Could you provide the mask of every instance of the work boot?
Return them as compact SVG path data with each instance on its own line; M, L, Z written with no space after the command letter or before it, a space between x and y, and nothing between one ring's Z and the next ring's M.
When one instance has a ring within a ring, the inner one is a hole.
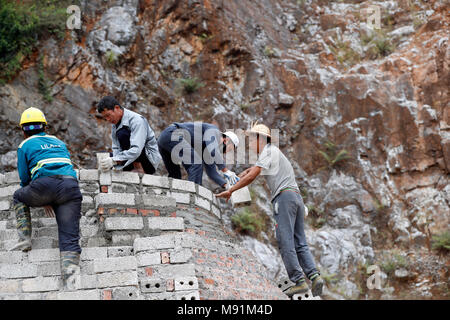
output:
M14 247L10 249L11 251L16 250L21 250L25 252L31 250L32 247L31 240L32 229L30 208L22 203L17 203L14 207L15 215L16 213L17 229L19 237L19 241Z
M324 282L319 273L315 273L317 274L312 275L310 279L312 282L312 292L313 296L319 296L322 294L322 290L324 283Z
M309 290L309 288L304 278L302 278L293 286L288 289L284 292L287 296L291 297L296 294L303 294L308 292Z
M79 268L80 257L80 253L72 251L61 251L60 253L61 273L61 277L63 285L63 290L67 290L69 291L78 289L78 283L80 275Z

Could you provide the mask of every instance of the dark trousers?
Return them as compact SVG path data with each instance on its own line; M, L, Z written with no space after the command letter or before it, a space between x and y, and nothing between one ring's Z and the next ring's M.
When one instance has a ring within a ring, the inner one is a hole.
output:
M81 217L81 209L82 195L79 188L77 179L57 178L51 176L38 178L34 180L27 186L19 189L14 193L14 206L18 203L22 203L30 207L40 207L48 205L52 205L55 214L58 227L59 245L60 251L73 251L81 253L81 249L79 243L80 236L79 221Z
M202 184L203 162L200 163L194 163L197 158L197 162L201 159L189 143L180 136L176 141L172 141L171 139L173 131L177 129L176 125L171 125L162 131L158 140L158 147L164 163L170 178L180 179L182 178L180 165L175 163L174 160L178 163L182 162L183 166L186 170L188 174L188 180L200 185ZM174 159L172 157L172 151L178 144L181 148L180 152L173 155ZM187 158L190 161L181 161L184 157L184 151L188 151Z
M273 199L274 213L274 217L277 223L276 230L276 236L281 256L285 266L286 270L291 281L296 282L304 277L303 271L309 279L314 273L318 272L314 260L307 243L304 228L304 207L303 200L300 194L292 191L283 191Z
M122 150L126 150L130 149L130 144L131 130L127 127L125 126L123 127L117 131L116 135ZM144 147L140 155L135 161L136 162L140 162L146 174L154 174L156 170L148 159L145 152L145 147ZM129 165L123 168L123 171L130 171L134 168L133 164L129 164Z

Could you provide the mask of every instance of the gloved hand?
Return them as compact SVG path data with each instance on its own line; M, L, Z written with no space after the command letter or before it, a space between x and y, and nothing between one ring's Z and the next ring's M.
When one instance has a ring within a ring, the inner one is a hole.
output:
M239 181L239 177L232 171L230 170L228 170L224 172L225 179L228 181L229 186L231 186L235 184Z
M100 161L100 169L104 172L109 171L113 166L117 164L111 157L108 157L101 160Z

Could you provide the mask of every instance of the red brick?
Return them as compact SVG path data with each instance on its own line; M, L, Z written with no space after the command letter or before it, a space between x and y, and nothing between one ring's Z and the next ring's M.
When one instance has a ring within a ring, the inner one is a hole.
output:
M187 228L185 231L192 234L195 234L195 230L193 229Z
M126 211L127 214L136 214L136 215L138 214L138 210L134 208L127 208Z
M153 274L153 269L149 267L147 267L146 266L145 271L147 275L147 276L151 277Z
M168 252L161 252L161 262L162 264L166 264L170 263L170 257Z
M108 186L101 186L101 192L104 193L108 193Z
M196 263L201 264L202 264L206 261L203 259L198 259L197 258Z
M205 278L204 281L206 284L214 285L214 280L209 278Z
M99 215L103 215L105 212L105 208L101 207L99 207L97 211L98 216Z
M116 214L117 213L117 209L113 208L112 208L110 209L109 210L109 214Z
M199 230L197 233L202 236L205 236L206 234L206 232L202 230Z
M168 279L166 282L166 290L170 292L174 291L174 279Z
M112 300L112 290L104 290L103 293L103 300Z
M176 217L176 212L173 212L169 215L172 217Z
M126 209L121 209L119 210L120 214L125 214L126 213Z

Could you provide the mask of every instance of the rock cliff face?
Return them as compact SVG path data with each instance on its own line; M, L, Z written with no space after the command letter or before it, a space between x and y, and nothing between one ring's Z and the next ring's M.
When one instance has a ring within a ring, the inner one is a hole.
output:
M82 29L67 34L64 42L50 39L40 42L39 53L43 55L46 75L51 82L54 100L51 104L44 102L37 88L36 54L32 55L14 80L0 88L0 168L11 171L15 165L15 149L22 139L16 122L21 112L31 105L42 107L51 123L51 132L67 142L74 158L81 167L94 168L96 151L109 149L109 127L95 115L95 103L104 95L113 94L127 107L146 116L157 135L172 121L216 121L223 128L247 128L251 121L259 119L270 127L281 129L279 144L294 166L298 182L310 211L307 230L308 239L319 266L329 277L329 297L337 298L405 297L404 291L412 297L448 297L448 256L437 256L429 250L431 236L449 229L450 114L448 89L450 85L449 4L445 1L341 1L307 0L290 1L188 0L181 1L119 0L115 1L81 1ZM260 241L245 237L244 243L259 256L274 278L285 277L285 272L273 242L273 229L268 228ZM399 278L382 268L386 274L382 290L366 290L365 283L367 265L387 265L386 257L397 255L409 263L395 269L406 269L408 276ZM266 192L261 180L253 188L256 206L262 214L272 215ZM381 7L381 31L369 29L365 11L371 4ZM235 211L224 205L224 221ZM276 254L278 263L274 263L270 256ZM157 174L167 174L161 167ZM238 172L246 166L236 166Z

